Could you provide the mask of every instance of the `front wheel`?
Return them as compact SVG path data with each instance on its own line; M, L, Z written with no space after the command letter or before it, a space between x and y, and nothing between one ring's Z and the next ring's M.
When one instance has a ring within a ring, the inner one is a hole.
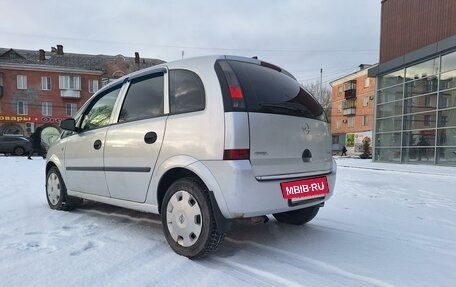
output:
M66 186L56 166L50 168L47 174L46 181L46 195L48 203L51 209L61 210L65 210L67 211L73 209L74 205L70 201L66 193Z
M164 197L161 209L161 217L165 236L169 245L176 253L192 259L202 257L211 252L216 250L223 238L224 234L220 233L217 227L207 188L201 181L195 178L184 178L176 181L169 187Z
M315 205L317 206L313 206L301 209L286 212L273 214L273 215L279 222L284 223L295 225L302 225L312 220L317 214L319 210L319 205Z

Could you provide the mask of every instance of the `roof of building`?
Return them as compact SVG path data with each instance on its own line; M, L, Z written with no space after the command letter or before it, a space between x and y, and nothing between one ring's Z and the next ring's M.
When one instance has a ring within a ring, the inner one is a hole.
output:
M80 69L86 70L101 71L105 74L109 65L122 63L122 65L126 68L128 73L148 67L164 63L164 61L158 59L144 58L139 58L139 54L134 55L138 57L127 57L120 55L113 56L109 55L96 55L69 53L63 52L63 46L60 46L60 51L53 47L51 51L37 50L28 50L8 48L0 48L0 63L12 64L33 65ZM42 54L40 60L40 52Z
M339 77L335 79L330 82L330 86L334 87L336 85L341 84L341 82L349 81L358 77L362 74L366 74L370 68L376 67L379 64L360 64L359 66L359 70L355 71L345 75Z

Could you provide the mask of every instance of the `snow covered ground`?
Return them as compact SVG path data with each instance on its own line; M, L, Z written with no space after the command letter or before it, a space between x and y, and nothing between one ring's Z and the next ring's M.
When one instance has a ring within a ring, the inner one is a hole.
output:
M326 286L456 286L456 168L373 163L369 160L338 158L338 177L335 195L309 224L300 227L278 224L273 218L266 224L252 225L246 222L238 222L227 236L218 252L203 260L193 261L177 255L169 248L163 235L159 216L137 212L91 202L72 212L55 211L48 208L44 190L44 160L37 157L30 161L25 158L0 156L0 286Z

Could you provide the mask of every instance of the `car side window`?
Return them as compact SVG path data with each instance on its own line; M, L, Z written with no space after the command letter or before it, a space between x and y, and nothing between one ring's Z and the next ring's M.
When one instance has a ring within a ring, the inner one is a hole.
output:
M158 73L132 79L121 110L119 118L119 122L131 121L155 117L162 116L164 113L164 73Z
M169 93L170 99L170 113L175 114L203 110L205 107L205 93L203 84L198 75L191 71L185 70L171 70L169 75L170 81Z
M103 127L109 125L112 112L117 98L121 88L121 86L117 86L111 89L110 89L103 93L90 104L87 109L82 116L81 130L84 131L90 130Z

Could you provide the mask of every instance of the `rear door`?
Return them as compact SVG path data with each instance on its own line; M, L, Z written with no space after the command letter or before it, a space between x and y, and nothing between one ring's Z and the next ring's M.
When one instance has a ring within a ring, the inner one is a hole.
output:
M272 176L315 175L330 172L332 159L331 152L331 139L329 125L321 105L292 77L280 71L278 67L235 61L228 61L236 75L240 84L244 98L249 121L250 137L250 160L256 177L260 179Z
M107 132L104 159L104 166L108 188L112 198L114 198L139 202L144 202L146 197L149 184L163 141L167 117L165 113L165 76L164 69L136 77L129 80L129 86L119 113L117 123L111 126Z

